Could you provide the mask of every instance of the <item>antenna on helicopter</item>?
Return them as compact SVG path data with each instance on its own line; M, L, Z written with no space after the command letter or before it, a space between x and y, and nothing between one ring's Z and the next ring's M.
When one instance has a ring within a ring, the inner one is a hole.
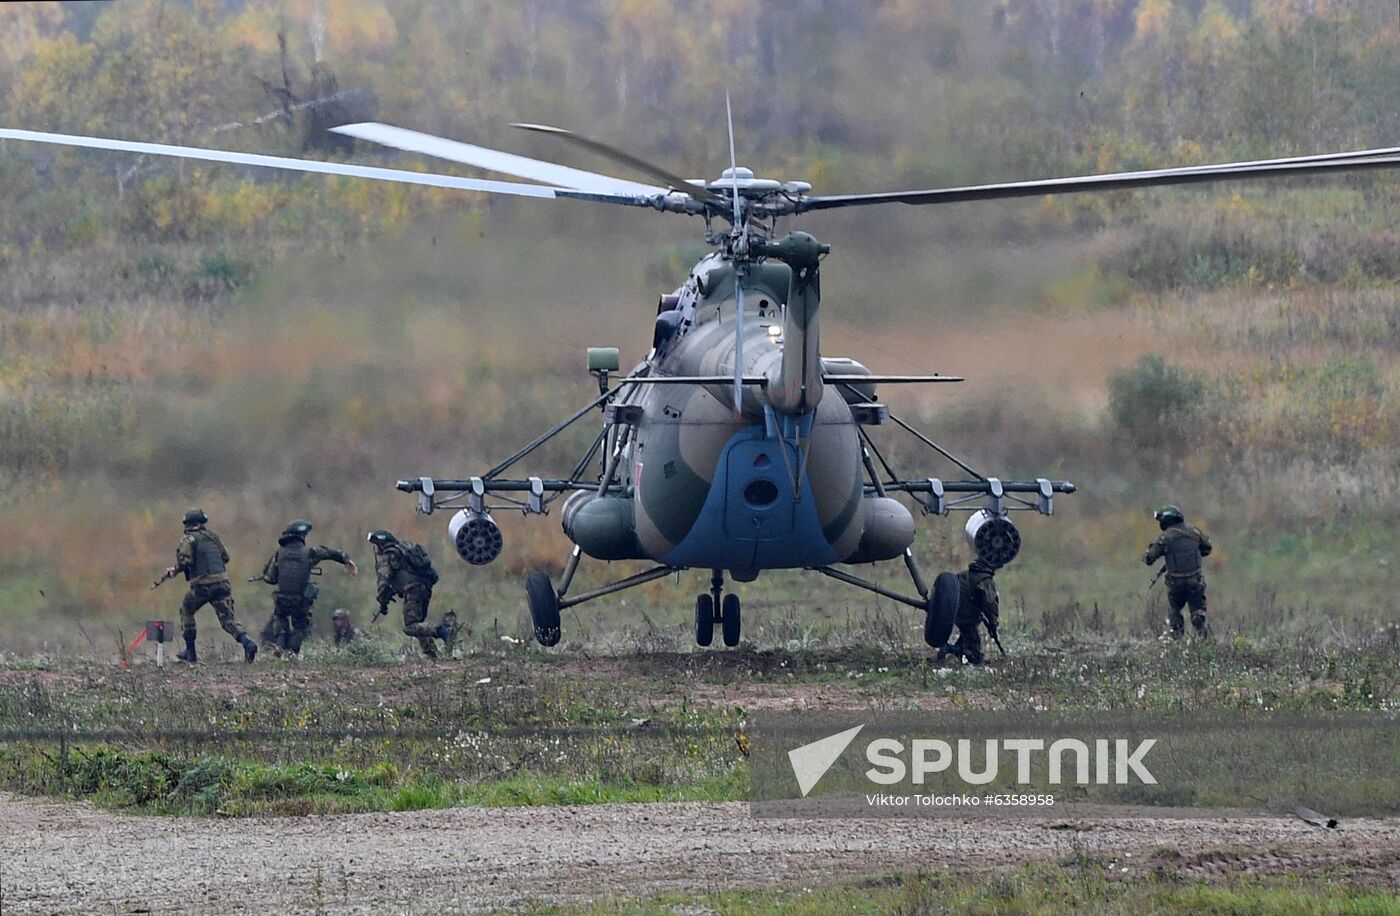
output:
M742 413L743 348L744 328L744 290L743 283L746 273L748 247L747 242L747 217L741 207L730 94L726 88L726 107L729 147L731 162L730 171L733 199L733 216L731 236L731 248L735 277L736 301L736 333L734 357L735 362L734 375L733 404L734 414L737 419Z

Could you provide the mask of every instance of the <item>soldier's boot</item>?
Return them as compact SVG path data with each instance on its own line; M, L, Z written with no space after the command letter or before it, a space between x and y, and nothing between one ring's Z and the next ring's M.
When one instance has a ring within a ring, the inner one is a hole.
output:
M293 658L300 658L300 652L302 640L302 636L298 632L294 632L286 637L287 649Z
M1170 630L1172 639L1180 639L1184 635L1185 623L1184 618L1180 611L1172 613L1170 617Z
M1210 633L1207 618L1204 613L1197 612L1192 614L1192 623L1197 638L1206 639L1210 639Z
M963 654L962 641L960 640L955 643L947 643L939 649L936 657L936 661L942 661L950 655L962 658Z
M444 644L444 648L447 653L451 654L455 647L458 635L458 627L445 621L436 628L436 635Z
M278 633L275 638L274 643L274 655L278 658L282 658L288 650L288 635L285 633Z
M440 657L435 644L430 638L419 638L419 644L424 654L428 659L436 660Z
M178 653L176 657L178 661L190 664L194 664L198 662L196 647L196 639L194 635L186 634L184 637L186 648Z
M245 661L251 663L254 661L258 652L258 646L256 642L245 634L241 637L240 642L243 647L245 655Z

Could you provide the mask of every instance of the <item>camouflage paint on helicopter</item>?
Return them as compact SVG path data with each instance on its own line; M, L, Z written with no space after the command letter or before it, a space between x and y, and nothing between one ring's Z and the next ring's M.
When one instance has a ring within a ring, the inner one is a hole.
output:
M728 378L734 374L736 349L743 352L742 376L770 380L766 385L744 385L740 411L734 412L726 384L635 386L622 400L643 410L623 463L625 495L574 494L564 512L565 532L589 555L599 559L652 559L670 566L724 569L741 582L753 580L762 569L818 567L833 563L871 562L899 557L914 539L914 520L904 505L886 497L864 495L859 432L846 399L825 397L817 345L818 245L802 232L769 249L797 261L798 284L793 266L774 259L750 266L743 280L746 317L743 345L736 348L738 298L734 265L717 254L698 263L685 285L663 301L651 364L652 376ZM843 372L865 374L860 364L844 363Z

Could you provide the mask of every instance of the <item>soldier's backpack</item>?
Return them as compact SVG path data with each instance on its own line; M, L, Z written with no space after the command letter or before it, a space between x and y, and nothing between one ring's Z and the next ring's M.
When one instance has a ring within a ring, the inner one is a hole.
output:
M439 578L424 547L416 543L400 542L399 546L407 569L411 574L420 578L430 587L436 584Z

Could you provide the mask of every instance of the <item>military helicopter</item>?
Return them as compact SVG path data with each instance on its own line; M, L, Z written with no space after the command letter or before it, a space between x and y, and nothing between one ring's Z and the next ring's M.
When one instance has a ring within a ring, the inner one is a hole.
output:
M752 582L767 570L804 568L923 611L925 641L940 648L951 634L960 596L956 576L944 571L929 585L914 556L914 514L896 495L906 497L925 514L970 513L963 530L976 557L997 568L1018 556L1022 537L1008 516L1014 511L1053 512L1054 495L1075 493L1075 484L1060 479L1004 480L982 473L894 414L875 397L881 385L959 382L957 376L880 376L853 359L822 356L820 344L820 267L831 248L799 229L777 237L779 219L821 210L892 203L923 205L1396 167L1400 148L914 191L815 196L807 181L763 179L735 161L732 115L729 120L730 165L717 180L685 179L612 146L560 128L518 123L609 159L652 181L636 182L378 123L349 124L332 130L357 139L525 179L528 184L113 139L0 129L0 138L295 170L528 197L609 203L700 217L712 252L696 264L680 287L659 297L648 355L620 377L620 353L611 347L588 350L588 370L597 378L598 396L479 476L449 479L424 476L396 481L397 489L416 495L419 512L454 510L447 531L463 561L486 565L498 558L504 543L493 510L543 514L562 499L561 526L574 545L557 584L543 569L528 574L526 591L536 639L547 647L560 642L560 611L688 569L710 570L710 588L695 601L695 642L708 647L718 623L725 646L737 646L741 635L741 602L724 581ZM602 427L567 477L506 476L522 459L596 410ZM957 480L899 474L870 435L871 428L896 425L967 476ZM569 591L584 555L597 560L650 560L653 568L575 595ZM842 568L898 560L906 566L913 593L901 593Z

